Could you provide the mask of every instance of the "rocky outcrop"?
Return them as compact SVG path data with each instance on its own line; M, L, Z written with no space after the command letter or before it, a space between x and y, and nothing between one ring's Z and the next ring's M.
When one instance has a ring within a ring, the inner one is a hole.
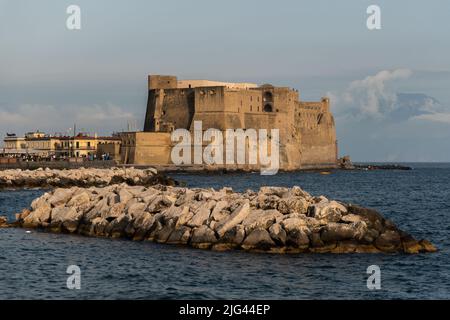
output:
M4 216L0 216L0 228L3 228L8 226L8 221L7 217Z
M122 184L104 187L56 189L33 201L30 208L17 215L16 226L42 229L48 231L100 237L126 238L138 241L144 240L177 245L187 245L197 248L219 250L239 249L262 252L285 253L309 252L314 253L415 253L436 251L435 247L426 240L417 241L374 210L330 200L322 196L315 198L299 188L262 187L258 192L235 193L229 187L218 191L211 189L192 189L159 185L149 187Z
M106 169L86 168L62 170L43 168L35 170L25 170L17 169L0 171L0 189L35 188L64 187L63 188L76 186L81 187L89 187L94 186L101 187L114 184L126 183L130 185L139 185L148 186L157 184L172 185L177 184L172 179L160 174L153 168L143 170L132 168L112 168Z

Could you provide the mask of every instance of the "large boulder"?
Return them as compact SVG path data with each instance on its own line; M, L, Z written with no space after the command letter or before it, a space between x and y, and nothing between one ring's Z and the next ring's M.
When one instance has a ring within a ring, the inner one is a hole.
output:
M111 221L115 219L125 213L125 209L126 205L125 203L120 202L112 205L109 210L105 215L103 215L101 216L109 221Z
M333 242L352 239L361 240L365 235L367 231L367 225L362 221L354 223L349 224L333 223L329 223L323 227L321 234L321 239L324 243L328 243Z
M182 226L179 228L174 230L170 235L166 243L170 244L187 245L190 239L192 229L186 226Z
M194 215L194 213L189 210L191 209L187 206L182 206L184 207L179 207L183 209L177 219L176 228L185 225L191 220Z
M347 205L348 213L353 214L360 216L370 229L374 229L381 233L383 233L385 229L385 220L383 216L378 212L375 210L354 205Z
M341 222L348 223L352 223L361 221L364 219L361 216L353 214L348 214L343 216L342 215Z
M88 211L86 213L83 219L85 223L87 223L97 217L107 217L108 214L110 210L110 208L108 204L108 199L106 198L102 198L101 200L97 201L93 207Z
M273 210L252 210L250 214L243 220L242 224L245 228L246 233L249 234L252 230L257 229L267 229L275 222L278 217L284 216L277 210L271 209Z
M220 221L229 216L230 214L231 213L227 210L225 209L229 208L229 206L228 202L224 200L221 200L217 202L214 208L211 213L211 218L216 221Z
M0 228L8 226L7 225L8 220L6 216L0 216Z
M136 241L144 240L151 229L155 222L155 217L147 212L143 212L135 217L134 218L133 222L128 225L126 231L131 238Z
M243 221L250 213L250 207L249 202L247 199L246 201L233 211L233 212L229 217L224 219L224 221L220 222L215 230L216 230L217 234L221 237L229 230L235 226Z
M391 230L388 230L380 235L375 241L375 246L380 250L386 252L394 252L399 250L401 245L401 237L399 233L395 231Z
M279 187L270 186L266 187L261 187L259 193L259 194L270 195L275 195L279 197L283 197L284 195L288 194L290 190L288 188L284 187Z
M219 239L219 242L224 243L226 243L234 245L240 245L243 241L245 239L246 231L245 233L245 228L241 225L236 225L236 226L229 230L224 234L224 236Z
M52 196L48 199L48 201L52 207L56 207L59 206L64 205L70 200L72 196L77 190L78 189L56 189Z
M291 195L294 196L300 197L306 199L306 200L310 200L312 198L310 194L303 190L298 186L294 186L290 191Z
M213 244L217 242L217 239L213 230L211 230L208 226L204 225L203 225L198 228L195 228L193 231L190 243L194 247L203 249L210 248Z
M126 233L125 231L130 222L130 216L124 213L118 216L118 217L111 221L106 229L106 232L113 238L119 238L123 237Z
M284 246L286 242L287 234L286 232L279 223L274 223L269 229L270 236L276 244L280 246Z
M271 239L270 235L267 230L258 228L259 229L254 229L245 239L241 246L244 250L268 250L273 247L275 246L275 242Z
M295 248L305 249L309 247L310 241L309 236L308 236L311 232L309 231L311 230L306 227L302 227L300 228L296 228L289 231L287 231L286 244L286 245L291 246Z
M159 195L149 204L146 210L152 213L156 213L160 212L169 207L172 206L173 203L170 198L164 195Z
M302 227L306 227L308 226L307 222L306 217L302 216L297 216L293 217L290 217L281 221L281 224L286 231L289 232L293 230L301 229Z
M210 217L211 212L211 208L215 206L215 202L216 201L213 200L206 202L201 206L199 208L188 223L186 224L190 227L199 227L203 225Z
M142 202L137 202L130 204L130 202L128 202L126 207L125 208L125 212L132 217L135 218L140 216L145 212L146 204Z
M79 223L83 215L83 212L78 212L75 208L71 207L64 207L60 206L52 209L51 214L50 229L55 232L65 231L73 233L77 230Z
M339 222L343 215L347 213L347 208L341 204L335 201L331 201L325 200L311 205L308 209L308 216L312 217L318 220L324 220L327 222Z
M170 236L173 232L174 228L174 225L172 220L168 221L169 222L165 224L158 220L157 220L152 227L153 231L152 232L151 230L149 235L148 240L153 241L160 243L166 243Z
M424 239L419 241L419 245L422 247L422 252L437 252L437 248L429 241Z
M83 192L77 193L73 195L67 203L66 206L71 207L71 206L76 207L78 207L86 204L90 202L91 200L89 195L88 192L84 191Z
M285 214L294 213L302 214L306 214L309 206L309 202L306 198L298 196L292 196L288 198L279 199L281 200L278 203L278 209L281 213Z
M43 226L50 221L51 213L52 210L50 205L48 203L44 202L42 205L38 207L24 218L23 221L23 227L26 228L35 228Z
M119 201L123 203L127 203L129 200L133 199L134 195L128 190L126 188L122 188L119 192Z
M91 232L91 235L94 235L100 237L104 237L109 236L106 231L105 231L109 224L109 222L105 219L101 217L97 217L92 220L90 232Z
M278 207L280 199L281 198L276 195L270 194L259 194L255 199L254 201L253 201L256 207L264 210L273 209L278 209Z

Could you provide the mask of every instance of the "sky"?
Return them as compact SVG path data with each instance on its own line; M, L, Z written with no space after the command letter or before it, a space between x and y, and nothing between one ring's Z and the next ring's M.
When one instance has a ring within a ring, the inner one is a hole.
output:
M450 160L450 1L392 1L370 0L325 1L209 0L182 1L116 0L57 0L0 0L0 139L8 132L20 134L38 129L50 133L68 133L75 122L79 130L108 134L130 128L142 129L146 106L148 74L175 74L181 79L207 79L235 82L269 83L298 89L302 100L314 101L329 95L336 122L340 155L350 155L354 161L446 161ZM381 30L370 30L366 27L367 7L373 3L381 7ZM67 6L75 4L81 8L81 30L70 30L66 28Z

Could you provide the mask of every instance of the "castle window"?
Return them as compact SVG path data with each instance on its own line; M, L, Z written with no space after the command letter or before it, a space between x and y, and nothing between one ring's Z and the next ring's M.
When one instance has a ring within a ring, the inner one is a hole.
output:
M273 112L273 110L271 104L266 104L264 107L264 112Z
M319 114L317 117L317 124L320 125L321 123L323 118L323 114Z
M271 92L268 91L264 93L264 102L269 102L273 101L273 96Z
M250 106L250 111L252 111L252 106Z

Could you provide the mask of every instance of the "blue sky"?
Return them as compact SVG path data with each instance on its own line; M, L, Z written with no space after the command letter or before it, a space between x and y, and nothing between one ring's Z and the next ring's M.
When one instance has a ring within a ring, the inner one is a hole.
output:
M0 136L8 132L22 133L29 130L39 129L49 132L65 132L75 121L80 129L105 133L126 129L128 121L142 126L146 103L146 74L173 74L183 78L204 78L229 81L247 81L287 86L299 89L302 100L316 100L325 95L332 97L332 109L335 114L341 154L350 154L356 161L450 161L450 1L369 1L359 0L337 1L259 1L253 0L205 1L110 1L0 0ZM82 30L70 32L66 27L66 7L74 3L81 7ZM371 3L381 6L382 30L370 31L366 28L366 9Z

